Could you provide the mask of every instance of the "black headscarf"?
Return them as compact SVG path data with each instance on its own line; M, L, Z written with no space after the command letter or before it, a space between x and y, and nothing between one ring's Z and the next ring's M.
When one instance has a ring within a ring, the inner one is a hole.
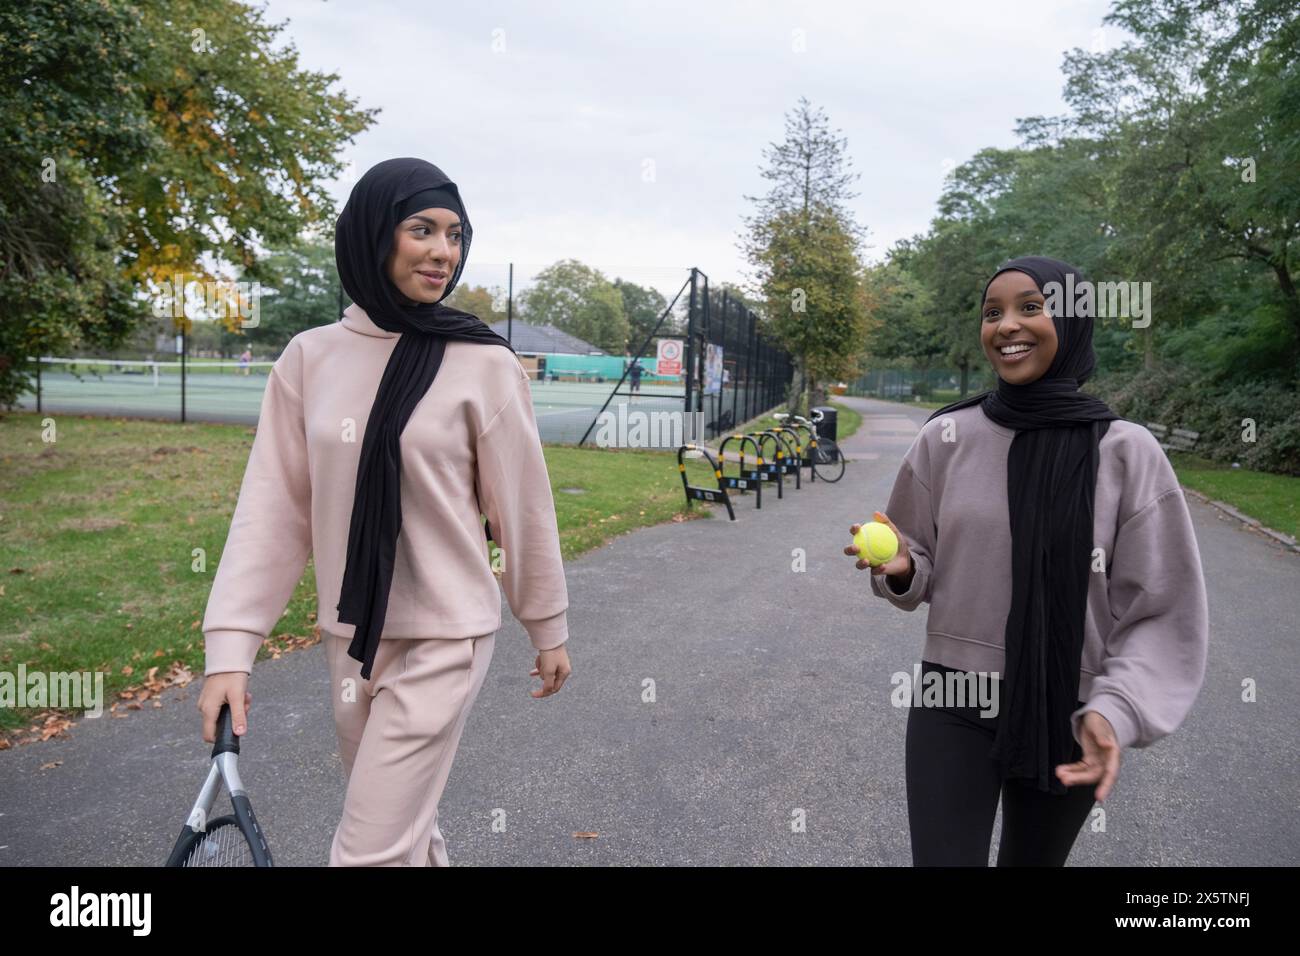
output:
M393 245L395 227L406 217L424 208L445 207L459 212L462 236L460 260L443 293L442 300L456 287L469 253L473 233L456 185L433 164L412 157L384 160L366 172L356 184L336 224L336 264L345 291L377 327L400 334L383 373L368 419L361 450L348 541L346 566L337 610L339 622L357 625L347 653L363 663L361 678L369 679L384 624L402 518L400 488L401 459L400 436L418 402L423 398L437 373L449 339L512 347L472 314L438 303L410 304L387 276L386 261Z
M1082 753L1071 732L1070 717L1077 703L1093 536L1094 502L1100 440L1117 416L1103 401L1078 390L1095 369L1091 298L1081 306L1071 302L1051 316L1058 340L1057 352L1047 371L1034 382L1018 385L999 379L997 388L937 409L926 421L977 403L989 420L1016 431L1008 456L1007 491L1012 541L1012 599L1006 623L1003 699L991 755L1000 765L1003 778L1025 778L1040 791L1062 794L1068 791L1053 771L1056 766L1081 759ZM986 285L980 303L996 275L1012 269L1029 275L1046 297L1048 282L1060 283L1060 301L1065 302L1067 275L1072 275L1075 288L1084 280L1078 269L1058 260L1030 255L1004 262Z

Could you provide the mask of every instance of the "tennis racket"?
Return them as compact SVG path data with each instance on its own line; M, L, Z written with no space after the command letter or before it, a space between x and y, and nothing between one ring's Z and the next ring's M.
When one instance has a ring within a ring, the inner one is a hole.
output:
M272 856L238 772L239 738L233 733L230 703L223 703L218 718L210 771L177 841L165 865L169 867L273 867ZM229 793L234 812L213 819L211 813L223 783Z

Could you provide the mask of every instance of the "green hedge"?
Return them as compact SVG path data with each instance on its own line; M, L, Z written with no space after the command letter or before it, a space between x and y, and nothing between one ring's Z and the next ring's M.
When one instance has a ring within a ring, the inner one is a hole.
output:
M1121 376L1111 375L1086 384L1084 390L1104 399L1121 417L1140 423L1158 423L1200 432L1194 453L1210 460L1227 463L1240 462L1243 468L1300 477L1300 391L1283 383L1261 381L1231 384L1215 383L1185 366L1168 365L1151 371L1143 370ZM1255 441L1243 441L1243 419L1252 419L1255 424Z

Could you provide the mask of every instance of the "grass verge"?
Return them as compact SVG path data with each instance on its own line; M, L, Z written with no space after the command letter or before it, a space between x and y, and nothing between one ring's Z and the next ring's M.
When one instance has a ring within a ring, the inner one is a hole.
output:
M58 415L50 432L36 413L14 412L0 417L0 550L6 557L0 580L0 672L16 683L20 664L28 673L103 671L104 708L115 715L159 704L159 692L202 675L204 656L201 622L255 432L248 426ZM633 528L712 514L700 501L687 510L673 452L546 445L544 449L554 495L563 557L570 560ZM314 565L310 562L283 615L259 653L259 661L317 641ZM81 711L13 707L0 683L0 750L11 740L45 739L62 731Z

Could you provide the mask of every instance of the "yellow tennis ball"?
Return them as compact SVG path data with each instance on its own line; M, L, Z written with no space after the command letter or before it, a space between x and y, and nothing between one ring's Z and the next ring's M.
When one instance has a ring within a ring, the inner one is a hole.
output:
M872 521L862 525L853 540L861 558L873 566L877 566L891 560L898 552L898 538L886 524Z

